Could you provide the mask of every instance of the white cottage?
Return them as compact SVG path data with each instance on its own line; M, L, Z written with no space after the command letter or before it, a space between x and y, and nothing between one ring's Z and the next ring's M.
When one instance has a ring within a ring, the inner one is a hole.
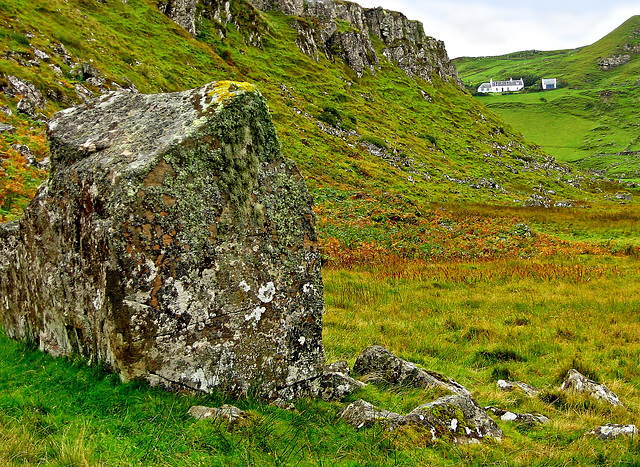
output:
M513 80L511 77L509 80L495 81L491 79L489 83L484 83L478 88L478 92L487 93L515 92L521 90L525 87L523 79Z
M541 86L543 90L557 89L557 78L547 79L542 78L541 82Z

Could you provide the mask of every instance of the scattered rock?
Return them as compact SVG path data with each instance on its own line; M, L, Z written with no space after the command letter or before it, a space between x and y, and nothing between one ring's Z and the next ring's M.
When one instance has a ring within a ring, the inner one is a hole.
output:
M623 192L619 192L614 195L615 198L620 200L631 201L633 197L632 198L632 194Z
M166 387L222 392L239 398L255 390L256 398L293 398L317 393L325 362L322 335L323 291L321 261L313 220L312 199L294 162L284 159L264 97L251 84L222 81L184 92L150 95L111 92L86 105L60 111L49 124L52 170L48 182L42 185L20 220L18 230L0 236L0 322L10 337L28 340L55 356L77 354L93 362L103 361L126 381L138 378Z
M496 407L488 406L485 410L499 417L502 421L513 422L529 426L541 425L549 422L549 418L536 412L532 413L520 413L504 410Z
M7 105L0 107L0 111L9 117L13 115L13 113L9 106L5 106Z
M532 236L532 231L529 225L523 223L519 223L514 226L513 234L515 235L524 237L529 238Z
M540 393L540 389L523 382L514 382L502 380L498 380L497 385L498 389L508 392L518 389L526 393L528 396L533 397Z
M31 150L27 145L19 144L14 144L10 147L17 152L26 159L27 165L38 165L37 161L33 154Z
M0 133L6 132L9 133L13 133L15 132L15 128L14 126L2 123L0 123Z
M269 405L285 410L291 411L295 411L295 405L281 398L274 399L276 400L271 401Z
M497 425L477 403L471 397L455 394L418 407L408 414L403 416L393 412L377 408L370 403L361 399L351 404L344 409L341 416L346 422L358 429L376 423L385 424L391 431L405 425L418 426L430 431L433 440L442 439L462 444L479 443L487 436L498 441L502 439L503 433Z
M607 402L614 406L623 405L616 394L614 393L604 385L591 380L587 378L576 370L571 368L568 373L566 378L559 390L564 391L583 392L589 394L590 396Z
M603 426L598 427L586 433L587 436L594 436L602 440L612 439L617 438L623 436L638 436L638 430L636 425L607 424Z
M422 369L413 364L398 357L383 347L375 345L366 348L357 359L353 369L354 373L361 375L366 381L384 382L391 385L399 385L422 388L427 387L442 387L454 393L469 396L470 392L466 388L455 381L440 374Z
M26 98L22 98L17 104L16 108L18 113L21 113L33 119L38 119L38 114L37 109L34 103L30 100Z
M598 64L601 70L606 71L628 63L631 59L631 56L628 54L618 54L620 55L615 55L599 60Z
M325 372L320 381L320 387L319 396L326 401L339 401L356 390L365 387L365 383L356 380L340 372Z
M350 425L358 429L380 422L387 424L392 424L389 422L397 422L401 417L399 414L385 410L378 409L372 404L361 399L351 404L350 404L342 411L340 416Z
M234 424L246 418L246 413L242 410L232 405L225 404L218 408L213 408L202 406L192 406L188 411L189 415L199 420L206 419L219 420L223 420L232 424Z
M55 64L50 64L49 67L60 77L62 77L63 76L63 72L61 68L57 65Z
M575 206L574 202L570 201L559 201L554 203L554 207L563 208L572 208Z
M43 61L48 61L50 60L50 56L44 52L36 48L33 48L33 52L36 58Z
M486 436L500 442L503 436L502 431L494 421L489 417L487 413L472 397L458 394L441 397L435 401L417 408L403 418L405 422L425 425L430 429L434 438L448 438L449 434L442 431L443 426L449 431L453 441L460 444L480 443Z
M76 82L75 87L76 95L81 102L87 102L93 98L94 97L93 93L80 84Z
M35 108L44 109L46 105L46 101L43 95L37 87L32 83L30 81L21 79L14 76L7 76L7 84L4 88L4 93L8 96L14 98L22 96L21 102L24 101L28 102L30 108ZM25 108L27 104L24 104Z

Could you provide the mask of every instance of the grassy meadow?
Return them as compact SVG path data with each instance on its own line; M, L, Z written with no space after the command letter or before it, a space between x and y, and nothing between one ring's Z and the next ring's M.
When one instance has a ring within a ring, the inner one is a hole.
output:
M473 262L420 263L412 261L349 267L327 266L324 270L326 309L324 321L324 342L328 361L346 359L351 365L363 348L376 343L425 368L450 376L468 388L481 405L492 405L513 411L542 413L552 419L548 424L534 428L497 421L505 434L503 442L469 446L433 442L418 430L387 431L377 426L356 431L338 418L339 410L348 402L362 397L383 408L403 413L443 395L442 390L369 386L349 396L343 404L300 399L292 412L250 399L230 400L222 396L167 392L138 383L121 384L114 375L75 359L53 359L27 344L0 337L0 464L9 466L32 465L78 466L155 465L180 466L213 465L389 466L394 465L637 465L640 461L640 443L636 438L601 441L583 436L589 430L605 423L640 424L640 265L637 256L578 255L535 259ZM559 393L558 388L568 369L575 368L616 392L626 407L614 407L581 395ZM249 416L237 425L191 419L186 413L191 405L217 406L230 402L247 411ZM523 380L544 390L533 399L519 392L505 393L496 389L497 379Z

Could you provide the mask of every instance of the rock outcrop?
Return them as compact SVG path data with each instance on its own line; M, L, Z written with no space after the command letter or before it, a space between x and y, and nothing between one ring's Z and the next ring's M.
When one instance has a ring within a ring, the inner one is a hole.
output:
M566 378L559 389L561 391L585 393L594 398L607 402L612 405L617 406L621 406L623 405L616 394L603 384L601 384L589 379L574 369L568 371Z
M282 158L279 144L264 98L251 84L219 82L181 93L144 95L126 92L109 93L84 105L59 112L48 126L53 167L49 181L42 186L19 222L0 225L0 318L9 337L31 340L52 355L79 354L94 362L106 362L126 380L141 378L156 384L206 391L219 390L237 396L250 393L263 397L296 397L300 388L316 388L325 368L322 338L323 288L311 200L303 179L293 162Z
M296 43L303 53L317 62L323 54L327 59L342 58L360 77L367 69L375 74L383 57L396 65L411 78L420 78L430 82L435 75L447 82L451 82L464 89L455 67L451 62L445 49L444 43L426 35L420 22L410 20L403 14L381 8L367 9L355 3L335 0L249 0L237 1L234 6L230 0L167 0L158 3L159 9L196 37L203 16L212 20L215 25L233 24L243 33L247 42L252 45L262 47L262 33L266 29L253 8L261 11L276 10L293 17L290 25L299 33ZM378 56L371 39L372 35L383 43L382 57ZM219 35L224 38L226 32L224 27L219 27ZM243 15L237 14L242 9Z
M379 8L366 9L356 3L333 0L251 0L252 5L263 11L277 10L291 16L308 17L315 19L311 22L295 21L292 26L298 31L299 37L297 42L302 51L317 61L321 50L329 58L334 54L342 57L351 68L360 76L366 68L374 71L378 67L381 59L376 53L370 38L372 35L384 43L383 56L396 65L412 78L419 78L430 81L435 74L445 81L454 83L463 88L463 84L459 78L455 67L449 59L445 49L444 43L426 35L423 26L420 22L410 20L400 13Z

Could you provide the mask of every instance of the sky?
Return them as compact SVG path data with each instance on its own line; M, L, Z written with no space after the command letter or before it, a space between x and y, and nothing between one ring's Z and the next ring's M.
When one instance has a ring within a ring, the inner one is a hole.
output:
M575 0L559 1L539 0L535 1L483 0L477 1L454 0L354 0L366 8L381 7L401 12L410 19L420 21L424 24L425 34L444 41L449 57L498 55L525 50L553 50L570 49L592 44L612 31L632 16L640 14L640 2L636 0Z

